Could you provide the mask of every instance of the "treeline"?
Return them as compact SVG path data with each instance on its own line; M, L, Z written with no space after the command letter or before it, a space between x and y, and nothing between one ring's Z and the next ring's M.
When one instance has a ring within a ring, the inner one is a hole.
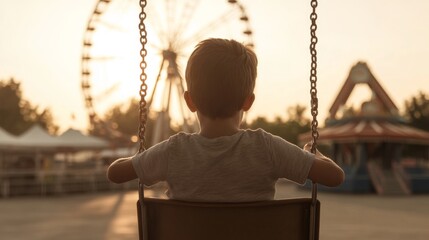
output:
M301 105L296 105L292 107L289 107L286 113L287 117L286 118L279 116L275 117L274 120L269 120L264 117L258 117L251 121L247 121L242 127L254 129L261 128L273 134L275 134L293 143L298 144L298 135L310 131L310 121L305 115L306 107ZM127 136L134 136L137 132L139 121L139 102L135 99L133 99L125 105L123 104L115 106L107 112L103 118L104 119L103 124L107 123L118 131ZM156 116L151 116L147 122L147 129L151 129L156 119ZM102 136L102 134L96 131L102 127L96 127L91 130L92 135ZM147 131L145 135L147 142L151 142L151 132ZM179 131L181 128L171 128L169 133L173 134Z
M21 86L19 82L13 79L0 81L0 127L13 134L18 135L25 131L34 124L37 123L53 134L57 132L59 128L55 122L49 109L42 109L38 106L33 104L22 95ZM306 107L298 104L288 108L286 112L276 116L272 121L262 116L250 121L244 126L253 129L260 128L277 135L293 143L298 143L298 136L303 133L310 131L310 120L305 115ZM135 99L131 99L128 104L122 104L112 107L105 115L100 117L104 120L102 124L107 125L130 139L131 136L136 135L139 123L139 102ZM421 91L404 102L404 112L400 115L409 121L410 125L424 130L429 131L429 95ZM103 127L98 128L89 128L89 132L95 135L103 136L103 133L98 131ZM147 124L149 129L154 122L154 118L149 118ZM172 134L179 130L174 128L170 129ZM149 133L146 138L151 138Z
M56 134L59 128L54 122L51 111L48 109L42 109L23 97L20 83L12 78L4 81L0 81L0 127L12 134L18 135L26 131L34 124L39 124L49 132L52 134Z
M298 138L300 134L310 131L310 119L305 116L306 107L298 104L287 109L286 119L280 116L276 116L273 120L268 120L264 117L258 117L252 121L247 125L250 129L254 129L261 128L268 132L279 136L287 140L292 143L297 144L299 140Z
M298 144L298 136L303 133L310 131L310 120L305 114L307 109L306 106L298 104L288 108L284 116L278 115L271 120L261 116L249 122L243 126L253 129L261 128L271 133L279 136L293 143ZM120 132L132 135L136 134L139 119L138 118L139 104L137 100L131 100L128 105L123 105L114 106L104 117L105 121L113 124ZM400 115L405 118L411 126L424 130L429 131L429 96L421 91L404 102L404 111ZM149 118L147 124L149 129L153 125L154 119ZM348 111L357 115L357 111L349 107ZM171 133L177 132L177 129L171 129ZM320 124L324 122L324 119L319 119ZM150 134L145 136L149 139L151 138Z

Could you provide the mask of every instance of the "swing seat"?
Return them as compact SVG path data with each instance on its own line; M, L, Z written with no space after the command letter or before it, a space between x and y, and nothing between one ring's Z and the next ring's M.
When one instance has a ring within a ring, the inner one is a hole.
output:
M311 198L302 198L246 203L199 203L162 199L144 198L144 203L142 208L139 203L141 202L137 201L140 240L251 240L255 239L260 240L278 240L282 239L295 240L309 240L311 202ZM316 210L315 239L318 239L319 233L320 203L318 200L316 206Z

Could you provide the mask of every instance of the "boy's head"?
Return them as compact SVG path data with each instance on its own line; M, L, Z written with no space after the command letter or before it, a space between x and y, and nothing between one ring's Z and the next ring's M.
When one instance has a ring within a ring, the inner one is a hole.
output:
M242 109L246 99L253 96L257 71L257 58L255 52L234 40L216 39L208 39L199 43L189 59L186 69L186 79L188 93L196 109L205 116L213 119L230 117Z

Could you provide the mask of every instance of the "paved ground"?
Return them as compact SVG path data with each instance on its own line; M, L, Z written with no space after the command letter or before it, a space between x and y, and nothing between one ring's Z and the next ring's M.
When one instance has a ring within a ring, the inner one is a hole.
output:
M0 239L11 240L111 240L115 239L128 240L134 240L138 239L136 223L135 204L138 194L134 192L117 193L90 194L40 198L36 197L28 198L22 198L0 199ZM322 203L320 239L339 240L383 239L396 240L402 239L425 240L429 239L429 195L398 197L382 197L374 195L359 195L324 193L319 193L319 199ZM310 192L298 190L293 186L287 183L282 183L277 185L278 193L275 198L300 197L309 196Z

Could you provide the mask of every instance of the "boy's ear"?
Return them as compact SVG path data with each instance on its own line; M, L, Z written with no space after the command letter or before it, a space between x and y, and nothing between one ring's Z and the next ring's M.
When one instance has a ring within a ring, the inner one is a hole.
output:
M252 106L255 99L255 95L253 92L251 95L246 98L243 104L242 110L244 111L248 111L251 107Z
M187 105L191 112L194 112L198 109L195 106L195 104L193 102L189 92L187 91L185 91L184 96L185 101Z

